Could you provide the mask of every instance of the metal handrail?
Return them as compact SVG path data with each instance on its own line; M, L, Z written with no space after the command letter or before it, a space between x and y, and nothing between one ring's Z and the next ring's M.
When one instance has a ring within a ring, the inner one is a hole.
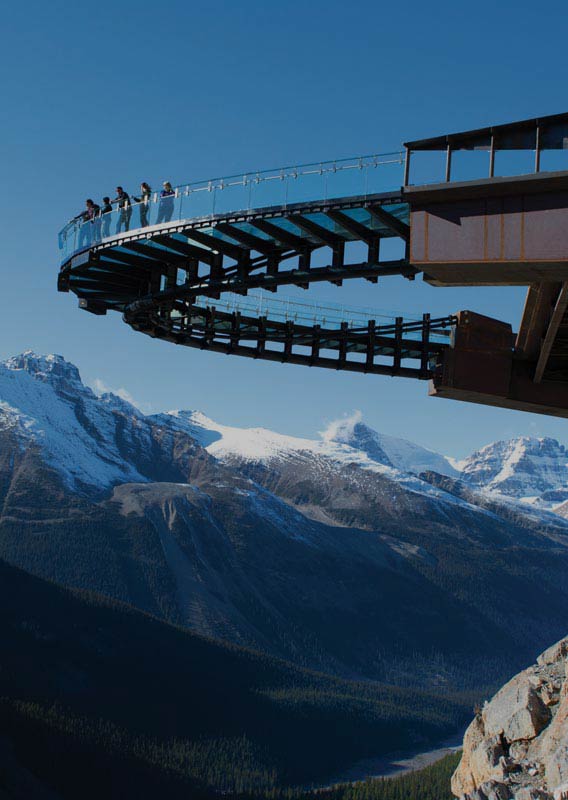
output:
M394 335L397 329L397 320L403 317L386 311L372 308L355 308L329 302L325 303L308 303L295 300L289 297L273 298L261 290L255 290L244 297L230 292L212 302L210 298L201 296L192 299L192 305L204 310L211 309L225 313L241 313L246 316L265 317L273 321L289 321L306 326L320 325L329 328L347 323L352 333L365 333L368 329L369 319L378 322L378 329L384 335ZM447 339L454 321L452 317L431 319L430 326L434 341ZM405 316L403 328L407 334L422 331L424 319Z

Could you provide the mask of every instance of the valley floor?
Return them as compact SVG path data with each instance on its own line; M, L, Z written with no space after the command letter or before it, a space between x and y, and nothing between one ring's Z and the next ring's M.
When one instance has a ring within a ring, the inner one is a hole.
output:
M331 789L339 785L362 783L369 780L388 777L393 778L422 770L461 750L463 742L464 729L438 744L435 748L424 751L418 750L393 753L374 758L363 759L355 763L352 767L325 783L317 786L316 789Z

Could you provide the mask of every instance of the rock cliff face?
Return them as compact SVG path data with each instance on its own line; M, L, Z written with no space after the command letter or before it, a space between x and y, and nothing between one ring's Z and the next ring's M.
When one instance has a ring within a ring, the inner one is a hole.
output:
M564 638L544 652L538 659L536 664L514 677L477 714L465 734L463 757L452 779L452 792L463 800L567 800L568 793L568 638Z

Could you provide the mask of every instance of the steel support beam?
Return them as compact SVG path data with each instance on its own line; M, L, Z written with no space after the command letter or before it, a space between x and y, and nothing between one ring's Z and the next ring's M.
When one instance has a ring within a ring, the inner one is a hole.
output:
M565 282L562 286L555 305L554 310L543 341L535 370L534 383L540 383L544 375L550 354L561 322L568 306L568 282Z
M365 209L378 221L398 236L408 242L410 239L410 226L385 210L385 209L380 206L370 206Z

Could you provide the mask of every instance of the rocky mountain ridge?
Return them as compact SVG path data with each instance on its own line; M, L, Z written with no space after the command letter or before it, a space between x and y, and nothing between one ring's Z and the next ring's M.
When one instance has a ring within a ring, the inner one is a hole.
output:
M333 422L316 440L287 436L260 428L240 429L219 424L197 411L173 411L153 417L165 424L173 424L190 435L214 456L228 462L270 463L291 457L299 453L310 453L344 464L354 463L363 468L382 472L393 477L410 474L418 476L425 472L433 472L461 481L474 491L481 492L497 501L518 502L536 509L556 512L568 498L568 453L565 447L552 438L520 437L487 445L463 460L452 459L406 440L379 433L363 423L357 415Z

